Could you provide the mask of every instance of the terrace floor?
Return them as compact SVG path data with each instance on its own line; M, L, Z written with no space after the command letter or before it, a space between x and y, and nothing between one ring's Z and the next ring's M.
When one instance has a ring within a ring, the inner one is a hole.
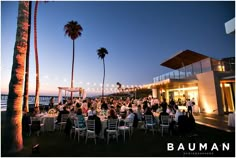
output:
M160 130L154 135L149 131L146 135L143 129L136 129L132 137L127 137L127 141L123 142L123 138L120 134L118 143L112 139L108 145L105 140L97 138L97 144L94 144L94 140L89 140L87 144L85 144L85 140L81 138L79 143L78 141L68 137L65 133L61 133L58 131L41 133L40 136L33 135L24 137L24 149L18 153L10 154L3 154L3 150L4 144L1 143L2 152L0 156L21 157L91 157L128 157L132 156L137 157L190 157L235 157L235 128L229 128L227 124L228 115L222 116L205 114L194 115L197 124L195 130L185 135L182 135L178 133L171 135L167 133L161 136ZM197 149L193 151L189 151L187 147L189 143L196 143L197 148L199 143L207 143L208 147L206 151L200 151ZM229 143L230 147L229 151L221 151L222 143ZM35 144L39 144L39 153L32 153L32 148ZM174 151L167 151L167 146L168 142L174 144ZM210 151L213 143L217 144L219 148L219 151ZM3 141L4 127L3 116L2 118L1 135ZM177 150L178 146L181 142L184 146L185 150Z
M197 124L199 124L213 128L214 128L228 132L235 132L235 128L233 127L229 127L228 124L228 115L224 115L220 116L221 115L211 114L202 113L198 114L194 114L194 117Z
M175 134L171 135L166 132L163 137L159 131L153 135L151 131L146 134L143 129L139 129L135 130L132 137L127 137L127 141L123 142L123 138L120 134L118 144L115 139L111 140L108 145L105 140L97 138L97 144L94 144L93 139L89 140L87 144L85 144L85 141L82 137L78 143L77 139L69 138L65 133L57 131L51 132L44 132L39 136L33 135L24 137L24 149L17 153L7 155L3 154L0 156L21 157L89 157L128 157L132 156L137 157L193 157L235 157L235 132L228 132L203 125L197 124L195 130L190 133L185 135ZM202 151L198 149L200 143L207 143L207 151ZM222 151L222 143L229 143L230 147L229 151ZM32 148L35 144L39 144L39 153L32 153ZM167 144L171 142L174 146L174 151L167 151ZM189 143L191 144L195 143L197 148L193 151L188 150ZM216 143L219 148L219 151L213 150L212 152L211 150L213 143ZM177 150L181 142L184 146L185 150ZM2 148L4 145L2 143Z

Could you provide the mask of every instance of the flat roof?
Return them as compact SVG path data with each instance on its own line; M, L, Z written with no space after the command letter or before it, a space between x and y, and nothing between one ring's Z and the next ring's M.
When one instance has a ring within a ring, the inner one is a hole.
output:
M199 61L204 59L209 58L209 57L199 53L189 50L186 50L178 52L176 54L162 63L160 64L163 66L173 69L178 69L182 67L186 66Z
M226 22L225 25L225 30L227 34L234 34L235 32L235 18L232 18L232 19Z

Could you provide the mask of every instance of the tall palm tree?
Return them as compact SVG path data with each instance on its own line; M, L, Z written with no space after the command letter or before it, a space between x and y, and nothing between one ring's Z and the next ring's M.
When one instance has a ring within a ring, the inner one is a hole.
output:
M72 61L72 65L71 80L71 88L73 88L73 84L74 70L74 63L75 49L74 42L75 44L75 39L77 39L80 35L81 37L81 31L82 33L83 29L80 24L77 23L77 21L72 21L74 20L70 21L64 26L65 35L67 35L72 39L73 43L73 48ZM73 92L71 92L71 100L73 97Z
M29 26L28 31L28 43L26 58L26 66L25 77L24 92L23 108L24 109L25 107L27 113L28 111L29 113L29 108L28 101L29 97L28 96L28 90L29 74L29 63L30 47L30 41L31 25L31 15L32 1L29 1L29 24L28 28Z
M35 2L34 15L34 42L35 54L36 70L36 83L35 98L35 107L38 107L39 109L39 89L40 85L39 78L39 69L38 54L37 39L37 15L38 5L39 1L36 0Z
M27 48L28 35L29 27L28 28L29 22L29 1L19 1L18 10L17 27L16 36L16 40L14 48L13 61L11 77L9 84L9 88L7 104L6 119L4 132L4 136L2 138L3 150L2 155L10 153L19 151L23 149L22 128L22 107L23 89L25 69L25 64Z
M108 50L107 52L106 48L101 47L101 48L97 50L97 53L98 57L102 59L103 61L103 66L104 70L103 77L102 92L102 99L104 96L104 88L105 74L105 63L104 59L106 55L107 53L108 55Z

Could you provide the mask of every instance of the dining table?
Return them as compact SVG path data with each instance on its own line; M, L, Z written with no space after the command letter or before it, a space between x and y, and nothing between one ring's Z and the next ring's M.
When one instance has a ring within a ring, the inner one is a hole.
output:
M53 114L43 113L39 113L41 114L37 114L35 117L35 119L36 119L40 120L41 124L43 121L42 121L44 118L44 127L42 129L45 131L55 131L55 123L58 116L58 114Z
M44 131L55 131L56 125L55 127L56 123L55 125L58 115L56 114L47 114L43 116L45 120L44 123Z

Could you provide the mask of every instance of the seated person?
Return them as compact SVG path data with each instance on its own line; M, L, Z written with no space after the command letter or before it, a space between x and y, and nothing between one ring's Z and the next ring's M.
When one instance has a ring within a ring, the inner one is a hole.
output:
M81 128L85 128L86 126L85 120L83 115L82 114L82 110L80 107L77 112L77 116L78 120L77 123L78 121L78 127Z
M156 122L157 122L156 119L153 114L151 110L151 108L147 107L146 108L144 112L144 116L147 115L152 115L153 121Z
M67 111L67 107L65 105L63 108L63 111L60 111L58 116L57 119L57 123L61 122L62 113L63 114L69 114L69 111Z
M108 120L110 119L118 119L117 114L116 116L116 111L114 109L110 109L108 115ZM104 130L104 138L107 138L107 131L106 131L108 128L108 122L107 120L107 126Z
M114 109L111 109L109 110L108 119L117 119L118 118Z
M106 102L103 100L102 99L101 109L106 110L108 110L108 106Z
M76 104L76 108L81 108L81 104L77 102Z
M63 104L63 105L59 103L56 107L58 110L59 111L63 111L63 107L67 105Z
M95 112L96 114L96 112L92 106L87 112L87 116L89 117L94 115Z
M134 114L132 109L129 109L128 111L128 115L126 116L125 121L129 122L133 124L134 123L134 119L136 115ZM120 126L124 125L124 121L121 120L120 122Z
M152 108L151 106L153 112L157 112L155 111L157 110L159 105L157 103L153 105L152 104Z
M143 108L144 112L145 110L148 106L148 103L146 99L143 103Z
M49 108L50 109L54 107L54 97L51 97L49 102L49 106L47 108L47 112Z
M143 119L142 110L141 105L138 105L137 112L136 113L139 121L142 121Z
M126 113L127 108L125 104L123 103L120 110L121 113Z
M116 110L117 114L120 114L121 107L119 103L116 105Z
M59 112L60 110L60 102L59 104L55 106L56 111Z
M34 117L39 114L40 114L40 112L39 107L34 107L34 112L33 110L32 116Z
M175 115L174 120L177 124L178 123L178 119L180 115L183 115L182 112L181 113L179 109L177 109Z
M88 108L86 100L85 102L84 100L81 106L82 112L82 113L86 115L87 117Z
M73 119L74 117L75 119L76 115L74 108L72 108L69 113L69 116L68 117Z
M169 116L169 114L165 111L168 111L164 108L162 112L161 112L159 116L159 120L160 124L162 123L161 118L161 116Z
M126 118L127 110L126 112L127 108L126 105L123 103L120 109L120 115L122 118Z
M132 109L129 109L128 112L128 116L127 114L126 120L129 120L133 122L135 116Z
M88 115L88 120L95 120L95 131L96 135L99 135L102 127L100 118L96 115L96 111L89 110Z

